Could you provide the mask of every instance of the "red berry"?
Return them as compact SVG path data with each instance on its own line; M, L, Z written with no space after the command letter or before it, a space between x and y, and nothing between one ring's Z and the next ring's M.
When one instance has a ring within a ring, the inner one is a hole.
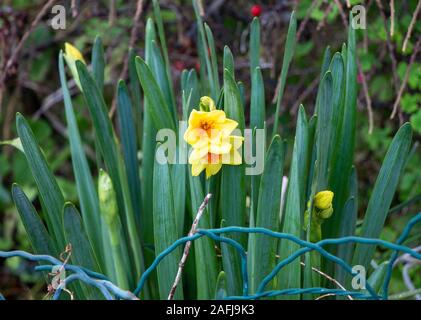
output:
M262 9L260 5L253 5L251 8L251 12L252 16L257 17L259 17L261 15L262 11Z

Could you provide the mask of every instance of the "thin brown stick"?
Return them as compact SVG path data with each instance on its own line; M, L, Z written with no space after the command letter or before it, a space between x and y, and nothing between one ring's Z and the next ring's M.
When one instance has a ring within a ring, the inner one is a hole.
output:
M421 37L419 37L417 42L416 43L408 65L405 73L404 78L398 92L398 94L394 104L392 113L389 119L393 119L395 116L399 106L401 98L406 88L406 87L409 77L410 70L414 62L419 50L421 42Z
M297 99L295 104L291 107L291 111L294 115L296 113L298 109L300 104L311 94L316 87L319 82L320 78L318 75L317 77L313 79L313 80L307 87L300 95Z
M391 15L390 20L391 18L390 29L390 35L392 38L394 34L395 16L395 11L394 0L390 0L390 9Z
M333 2L331 2L327 7L323 15L323 16L322 20L318 23L316 30L318 31L322 28L324 27L327 17L332 10L333 6Z
M133 48L135 46L137 39L138 32L140 25L140 18L143 11L143 0L138 0L137 2L135 14L133 20L133 24L130 35L129 44L129 48ZM128 57L126 57L123 67L118 79L124 79L127 73L128 69L128 63L129 65ZM112 106L109 113L110 117L112 117L116 109L116 97L114 96L112 104Z
M172 300L173 298L178 285L181 279L182 273L183 270L191 247L192 242L188 241L185 246L184 250L183 255L179 263L179 267L176 275L175 280L171 289L168 296L168 300ZM196 216L193 222L190 230L188 236L191 236L195 234L197 230L198 224L203 213L209 201L212 196L212 194L208 193L210 194L207 194L199 208Z
M404 52L406 51L407 45L411 36L412 32L413 29L416 22L417 17L421 8L421 0L419 0L416 8L411 20L411 22L408 29L403 45L402 50Z
M380 0L376 0L376 3L378 7L383 20L383 22L386 34L386 42L388 50L392 65L392 69L393 83L395 89L395 93L397 92L399 85L399 81L397 73L397 62L396 58L394 54L394 47L389 32L388 33L387 20L386 15L385 15L383 6Z
M319 4L320 0L313 0L308 10L304 19L301 23L296 35L296 42L298 43L302 33L303 32L312 12L316 7Z
M373 130L374 124L374 118L371 99L369 93L366 77L362 69L360 62L358 60L358 68L360 76L361 76L362 82L363 91L367 107L369 122L369 128L368 133L371 134Z
M313 267L311 267L312 271L313 271L321 275L330 281L334 283L341 289L344 291L346 291L346 288L337 281L337 280L330 276L318 269ZM352 296L348 295L346 296L351 300L353 300ZM299 263L303 266L305 266L305 263L301 262ZM325 296L321 296L321 297L316 298L316 300L320 299Z
M347 27L348 25L348 20L341 3L339 0L334 0L334 1L337 6L342 19L345 26Z
M23 47L24 44L32 32L39 23L44 15L45 15L48 9L53 5L56 0L49 0L42 8L35 18L31 24L29 28L24 34L16 47L13 51L10 57L2 69L0 73L0 111L4 94L4 84L9 72L9 70L13 65L18 57L19 53Z

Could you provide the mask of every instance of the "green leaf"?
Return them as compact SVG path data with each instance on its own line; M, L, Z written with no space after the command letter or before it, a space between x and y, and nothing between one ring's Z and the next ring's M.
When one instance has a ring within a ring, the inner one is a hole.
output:
M105 60L104 51L101 38L97 36L94 41L94 43L92 51L92 70L94 78L100 90L102 90L104 83L104 78Z
M321 82L321 86L318 110L317 113L318 121L317 119L316 136L317 159L316 174L316 192L322 191L327 189L328 185L329 153L329 149L331 145L331 140L333 140L333 123L332 118L333 110L333 103L332 98L333 94L332 87L332 75L329 70L324 76Z
M297 122L294 146L293 151L292 160L285 203L285 210L282 219L282 232L291 234L297 237L301 237L303 224L302 220L305 209L305 201L306 197L305 193L307 180L306 181L308 164L306 159L309 157L308 126L305 111L301 104L299 111ZM278 285L279 289L296 288L301 288L301 266L299 260L295 260L286 266L278 275ZM279 261L282 261L299 249L299 246L287 240L281 240L278 251L279 253ZM289 299L299 299L299 296L294 295L286 297ZM309 276L311 277L311 267L310 270L310 275L305 274L304 279ZM311 266L306 260L306 268Z
M385 157L368 204L362 227L361 236L369 238L378 238L384 225L399 179L406 162L406 156L409 151L412 135L412 130L410 124L406 122L399 130L394 137ZM353 261L353 265L363 265L367 269L374 253L376 247L359 244L357 244L355 250Z
M110 121L106 108L104 99L95 83L84 64L78 61L76 63L85 98L94 126L99 147L116 192L120 218L122 222L125 233L126 243L130 243L131 254L129 254L132 260L133 266L132 270L134 273L132 278L139 276L144 268L143 261L143 257L139 237L139 233L136 227L133 210L130 199L127 177L123 167L123 161L118 151L117 140Z
M218 276L217 280L215 298L217 300L223 300L226 296L227 298L227 284L226 275L224 271L221 271Z
M220 197L222 220L223 218L227 226L244 226L246 219L246 210L245 203L246 199L245 186L245 169L244 164L237 166L226 165L222 169ZM243 133L244 127L244 113L241 101L240 92L229 70L225 68L224 75L224 107L227 117L236 121L239 123L239 128ZM240 258L235 250L224 244L222 246L222 256L224 270L227 274L228 288L229 295L242 295L242 284L240 262ZM244 236L235 234L229 236L242 244L246 243Z
M254 17L252 23L251 22L250 41L249 55L250 63L250 74L253 75L255 71L256 67L259 67L260 55L260 22L258 17Z
M291 14L290 19L286 41L281 73L279 79L280 84L278 92L276 93L277 97L276 103L275 120L273 130L273 137L278 131L278 127L280 111L281 104L286 82L289 66L293 57L296 38L296 33L297 23L294 11Z
M153 219L155 239L155 248L156 254L161 253L179 238L177 234L175 210L174 209L174 196L171 179L170 171L168 163L162 164L155 160L154 171L154 181L160 182L153 185ZM174 281L177 271L179 262L181 258L181 249L178 248L170 254L159 264L157 268L159 292L160 299L167 299L170 290ZM180 282L179 288L175 293L174 299L183 299L182 285ZM157 151L157 157L165 158L164 150L158 146Z
M357 86L356 81L357 72L356 55L355 30L349 27L348 36L348 46L342 48L347 49L346 54L346 59L342 56L346 61L345 84L344 110L339 114L343 114L342 119L338 118L341 124L340 134L337 137L336 144L332 153L331 173L330 176L329 187L334 193L333 205L334 213L330 219L326 223L325 230L328 230L326 236L329 237L336 237L339 230L338 225L342 218L342 211L345 203L349 197L348 180L352 169L355 145L356 111Z
M165 68L166 70L169 95L171 103L170 105L175 108L175 100L173 90L171 75L171 68L168 53L164 28L159 2L157 0L153 0L153 8L154 16L158 29L159 40L163 50L163 54L165 63Z
M280 137L277 134L273 139L269 147L266 157L265 164L265 168L261 178L260 185L255 226L270 229L274 231L279 231L280 202L281 194L284 152ZM277 239L258 234L250 234L250 245L248 251L249 258L253 258L250 264L250 289L252 293L255 293L260 283L267 274L274 268L276 259ZM265 288L269 290L272 288Z
M96 261L96 259L89 241L82 224L80 216L74 205L70 203L66 203L64 207L63 219L64 225L64 230L67 243L71 244L72 248L71 261L74 265L82 266L92 271L101 272L101 270ZM102 296L91 287L83 284L82 289L85 294L87 299L97 299Z
M201 65L205 65L207 73L208 79L208 83L210 86L211 97L215 100L217 99L218 90L217 88L218 86L216 82L217 76L213 74L212 66L211 61L209 55L209 48L206 40L206 36L204 28L203 20L200 14L198 0L192 0L194 10L198 29L198 33L199 41L198 48L200 52L200 61Z
M260 68L256 66L256 68L253 72L251 86L250 116L250 126L251 130L255 133L254 129L264 129L265 113L265 100L264 85L262 76ZM252 211L254 215L257 208L258 194L258 190L260 183L260 175L252 175L251 178L251 189ZM257 156L257 148L254 134L252 144L252 148Z
M223 63L224 70L228 70L228 71L234 79L234 59L231 51L229 47L228 46L224 46Z
M60 52L59 59L59 64L60 80L63 94L70 146L71 150L72 162L80 204L82 211L84 226L86 230L91 244L103 269L108 270L105 266L107 254L103 248L101 225L101 216L99 208L98 197L95 190L94 184L87 160L84 151L72 104L70 94L67 85L64 68L64 64L62 52Z
M213 299L215 295L215 290L218 273L217 259L213 241L206 237L196 240L193 245L195 253L197 285L197 299L201 300L204 299ZM198 210L205 197L200 179L200 177L193 177L191 174L191 167L189 164L189 184L192 215L192 222L195 217ZM198 228L207 229L211 228L211 218L209 215L209 211L206 207L199 223ZM209 201L216 201L212 197Z
M16 124L18 133L21 140L25 155L33 176L37 185L43 208L49 232L51 233L59 250L64 249L66 244L62 226L62 210L64 203L64 199L60 189L40 149L35 140L33 133L24 117L18 113L16 119Z
M218 76L218 68L216 51L215 47L214 38L211 30L209 26L205 23L204 24L209 50L210 59L212 68L212 72L213 80L215 88L215 91L218 92L220 91L220 86Z
M165 67L164 61L162 57L161 51L158 46L153 39L151 45L152 54L150 57L150 62L148 62L157 83L166 101L166 103L170 111L173 118L173 122L177 120L176 112L176 108L171 89L171 82L168 78Z
M134 117L135 126L138 137L137 139L139 144L138 147L141 147L143 126L142 117L142 104L141 106L142 98L141 89L139 81L137 74L135 60L136 54L134 49L130 47L129 52L129 65L128 69L129 75L129 85L132 101Z
M150 69L143 59L136 57L136 65L138 76L144 92L145 97L147 98L148 102L145 106L147 106L146 112L149 114L154 124L154 127L158 130L163 128L175 130L175 126L174 119L168 106L164 98L161 90Z
M29 241L33 249L36 254L46 254L58 257L58 251L54 243L41 220L32 204L18 184L13 184L12 189L12 197L17 209L28 236Z
M131 200L137 224L137 228L140 229L141 223L141 190L139 174L139 165L137 157L137 138L134 121L134 117L131 103L127 88L123 80L120 80L118 87L117 102L118 117L125 165L126 175L127 175Z

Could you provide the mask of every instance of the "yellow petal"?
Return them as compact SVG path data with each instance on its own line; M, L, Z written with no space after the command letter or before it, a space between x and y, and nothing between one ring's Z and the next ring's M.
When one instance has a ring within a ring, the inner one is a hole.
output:
M240 153L236 150L233 147L230 152L221 156L223 165L224 164L233 165L240 165L242 162L242 157Z
M203 148L192 149L192 151L189 157L189 162L190 164L197 163L203 158L208 156L208 150L207 146ZM203 164L203 161L202 162Z
M314 198L314 206L319 209L322 210L324 210L329 208L332 206L332 202L334 194L332 191L326 190L325 191L321 191L316 194Z
M206 167L206 178L210 178L209 177L218 173L222 166L222 163L217 163L219 164L208 164Z
M223 121L217 122L214 124L213 129L220 131L221 131L222 135L230 135L234 129L238 126L238 123L235 121L231 119L225 118Z
M205 165L203 164L192 164L192 176L197 176L205 169Z
M210 144L209 151L210 153L217 154L225 154L229 152L230 152L232 145L227 141L221 141L216 143L215 142Z
M86 63L81 53L77 48L70 44L71 43L66 42L65 45L65 54L69 56L75 61L79 60L86 64Z
M196 128L200 127L202 121L206 116L207 112L202 111L198 111L194 109L193 109L189 117L188 124L189 124L189 128Z

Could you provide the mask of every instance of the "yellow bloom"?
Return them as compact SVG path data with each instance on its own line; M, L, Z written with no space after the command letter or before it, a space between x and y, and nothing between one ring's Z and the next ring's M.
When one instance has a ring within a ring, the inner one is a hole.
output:
M192 151L189 158L189 162L192 166L192 176L198 176L204 169L206 172L206 179L213 175L217 174L221 168L223 164L234 165L240 165L242 162L242 157L238 150L241 146L243 141L243 137L235 136L229 136L224 139L226 143L230 144L230 149L227 153L221 154L211 153L208 149L207 153L205 148L192 149Z
M80 51L75 47L69 43L65 42L65 52L63 55L68 66L69 67L75 81L80 90L82 90L81 87L79 77L76 66L76 61L80 61L86 64L86 63Z
M316 194L314 198L314 205L317 209L324 210L328 209L332 207L332 202L334 194L332 191L326 190L325 191L321 191Z
M86 63L80 51L70 43L66 42L65 45L65 54L75 61L80 60L84 63L86 64Z
M184 135L184 140L195 148L213 144L222 147L229 147L221 145L222 138L229 136L238 125L236 121L226 118L225 112L221 110L208 111L210 112L193 110L190 115L188 123L189 125ZM215 153L223 153L223 151L218 152L216 150Z

